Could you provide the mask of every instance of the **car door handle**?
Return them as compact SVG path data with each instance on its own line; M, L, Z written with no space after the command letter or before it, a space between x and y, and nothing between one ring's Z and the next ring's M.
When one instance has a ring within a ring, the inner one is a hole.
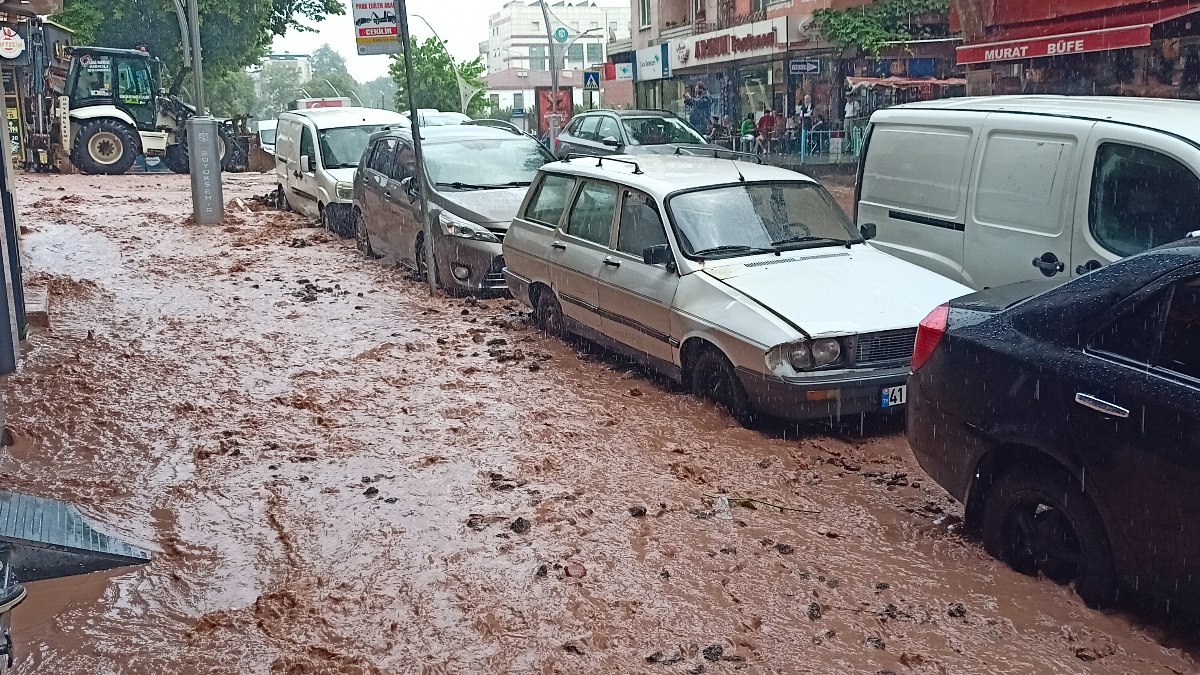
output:
M566 251L566 246L560 242L553 242L550 248L562 251Z
M602 261L604 265L616 268L619 268L621 264L620 261L610 258L606 258Z
M1065 264L1057 259L1053 253L1047 252L1040 257L1032 260L1032 265L1040 269L1045 276L1050 277L1065 270Z
M302 176L301 172L297 171L293 171L293 176L298 179L302 177Z
M1102 264L1098 261L1093 259L1082 265L1077 266L1075 271L1077 275L1081 276L1101 268Z
M1124 419L1130 417L1130 411L1127 409L1112 403L1103 400L1089 394L1081 393L1077 393L1075 397L1076 403L1105 415Z

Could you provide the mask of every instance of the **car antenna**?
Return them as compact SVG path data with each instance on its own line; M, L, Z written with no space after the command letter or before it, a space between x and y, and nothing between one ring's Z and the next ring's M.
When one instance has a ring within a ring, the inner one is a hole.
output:
M741 183L745 183L747 181L737 165L737 160L732 160L735 170L738 174L739 180Z

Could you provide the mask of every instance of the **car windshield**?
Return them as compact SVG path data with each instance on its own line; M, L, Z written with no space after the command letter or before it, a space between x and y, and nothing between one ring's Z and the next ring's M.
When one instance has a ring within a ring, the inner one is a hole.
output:
M654 145L684 143L705 143L704 138L682 120L670 117L634 117L632 118L623 118L622 122L630 138L633 145Z
M682 252L689 257L716 258L861 242L849 220L825 189L817 183L796 182L751 183L709 188L678 194L669 200L668 209L677 232Z
M319 140L323 167L327 169L348 168L356 168L371 135L380 129L382 125L363 125L360 126L323 129L319 131Z
M271 144L275 144L276 132L276 128L264 129L259 130L259 136L262 143Z
M424 159L430 183L443 187L462 189L474 189L500 187L519 187L529 185L541 166L553 160L552 156L537 142L526 137L501 138L467 139L427 143L424 149Z
M459 125L465 122L470 121L470 117L460 113L442 113L438 114L422 114L420 120L421 126L433 127L436 126L450 126Z

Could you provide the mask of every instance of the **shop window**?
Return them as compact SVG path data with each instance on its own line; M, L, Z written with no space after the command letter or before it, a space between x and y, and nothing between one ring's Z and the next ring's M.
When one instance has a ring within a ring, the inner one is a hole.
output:
M1092 234L1102 246L1122 256L1131 256L1151 248L1183 238L1200 223L1200 181L1192 171L1176 160L1158 152L1143 148L1115 143L1104 143L1097 149L1090 196L1089 223Z

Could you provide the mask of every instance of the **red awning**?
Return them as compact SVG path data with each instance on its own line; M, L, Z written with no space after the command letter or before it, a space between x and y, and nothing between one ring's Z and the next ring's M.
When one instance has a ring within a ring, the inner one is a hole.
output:
M990 35L985 43L966 45L957 48L957 63L961 65L1007 61L1146 46L1150 44L1152 26L1200 11L1200 5L1189 3L1179 5L1107 12L1102 14L1080 15L1063 19L1007 28Z

